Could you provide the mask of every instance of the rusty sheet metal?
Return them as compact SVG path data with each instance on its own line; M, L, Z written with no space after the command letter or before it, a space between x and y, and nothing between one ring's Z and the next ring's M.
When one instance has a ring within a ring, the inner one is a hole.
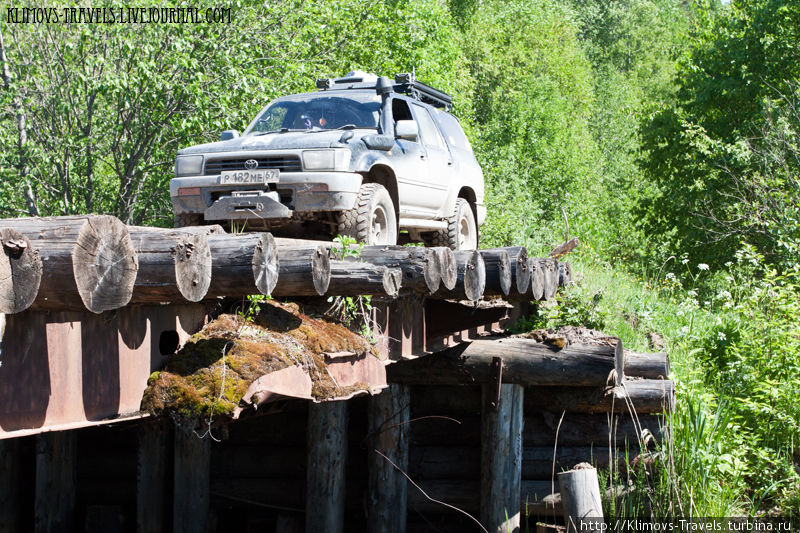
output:
M139 406L150 373L163 365L164 360L204 324L206 315L205 305L197 304L164 306L132 306L98 315L87 312L54 312L30 311L6 316L0 344L0 439L62 429L83 427L122 418L139 417Z

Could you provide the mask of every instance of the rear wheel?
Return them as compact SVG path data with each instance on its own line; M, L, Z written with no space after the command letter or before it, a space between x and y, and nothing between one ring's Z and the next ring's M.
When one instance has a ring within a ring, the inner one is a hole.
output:
M174 227L176 228L192 226L197 226L202 225L204 220L202 214L184 213L179 214L174 214Z
M341 235L349 236L368 245L393 245L397 243L398 233L396 213L389 193L382 185L374 183L366 183L361 186L355 206L349 210L341 212L338 216L338 230Z
M458 198L452 215L446 219L448 229L430 233L425 239L426 246L442 246L451 248L453 250L472 250L477 249L477 226L472 209L468 201L463 198Z

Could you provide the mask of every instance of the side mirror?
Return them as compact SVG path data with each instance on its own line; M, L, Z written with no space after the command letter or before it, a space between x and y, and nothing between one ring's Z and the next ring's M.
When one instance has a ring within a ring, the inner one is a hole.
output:
M226 130L221 132L221 141L225 141L237 138L239 137L239 134L237 130Z
M396 138L404 139L416 142L419 134L419 127L415 120L400 120L396 122L395 131Z

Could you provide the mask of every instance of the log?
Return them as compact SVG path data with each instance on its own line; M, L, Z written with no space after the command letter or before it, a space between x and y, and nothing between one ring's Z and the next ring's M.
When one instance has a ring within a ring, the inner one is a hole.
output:
M669 380L624 380L620 386L610 387L531 387L526 392L526 403L525 407L527 411L541 410L559 413L563 412L596 413L628 413L631 409L640 414L661 413L674 407L674 383Z
M327 250L321 246L308 248L298 247L300 248L278 247L278 254L279 269L278 280L272 295L282 297L301 296L323 296L327 291L330 280L330 261Z
M306 519L306 533L323 532L342 533L344 529L345 497L345 473L347 449L348 404L344 401L333 401L309 405L307 433Z
M483 407L481 441L481 465L480 510L481 521L490 533L511 533L517 531L520 526L520 497L523 455L522 450L522 434L524 389L521 385L501 384L498 392L496 385L483 385L482 390L482 401ZM499 391L499 404L493 407L491 402L496 402Z
M95 314L119 308L128 304L131 298L138 268L137 257L126 226L114 217L106 215L87 215L83 216L6 219L0 221L0 227L10 227L27 237L39 253L43 268L38 295L32 307L47 309L72 309L84 307Z
M457 283L457 263L452 250L446 247L436 247L430 248L436 252L439 263L440 269L441 286L448 291L454 289Z
M409 450L410 388L400 384L392 384L385 390L369 399L369 426L370 446L367 450L368 458L367 524L369 533L402 533L406 531L407 506L407 480L392 464L373 450L378 450L404 471L408 470Z
M0 243L3 249L0 255L0 313L8 314L21 312L31 306L38 294L42 276L42 263L38 252L32 245L28 238L14 229L7 227L0 229Z
M572 268L570 262L565 262L563 263L559 263L559 287L572 285Z
M212 260L207 236L201 234L156 228L138 228L130 230L130 238L138 258L139 268L130 303L153 303L190 301L195 302L202 300L205 296L211 280Z
M418 482L420 486L430 497L457 507L470 513L479 513L480 501L480 482L473 480L426 480ZM550 494L552 485L550 481L544 480L522 480L517 505L523 510L526 500L530 502L541 500ZM451 516L456 516L456 512L438 503L429 500L414 487L409 487L408 504L410 509L420 513L429 514L447 514ZM556 492L559 485L556 484Z
M77 458L77 433L75 430L45 433L36 436L36 466L34 512L34 528L35 532L70 531L74 520L77 482L76 476Z
M156 422L145 424L138 432L137 461L136 514L136 528L138 533L158 533L168 528L166 520L168 495L168 462L169 422L160 420Z
M547 258L540 260L543 264L545 282L544 289L544 294L543 296L545 300L552 300L556 295L559 284L558 282L559 278L558 273L558 260Z
M368 263L358 262L354 260L330 260L330 281L326 294L334 296L378 295L393 298L397 297L402 281L402 271L398 268L389 268Z
M208 516L210 497L210 438L199 438L193 431L179 428L174 433L173 476L173 532L178 533L186 533L203 532L208 529Z
M656 415L644 415L635 420L625 412L611 417L606 414L565 413L562 421L562 413L542 412L527 414L523 431L524 446L548 446L552 447L555 443L556 432L558 428L558 446L584 446L590 443L607 446L609 442L623 450L626 448L626 441L629 450L639 451L645 443L643 433L651 435L657 440L661 440L663 429L663 417Z
M364 246L360 251L358 258L367 263L394 269L402 269L402 284L403 288L430 293L435 292L440 286L442 277L440 259L434 249L418 247L386 246Z
M270 295L275 289L279 278L280 264L278 251L271 233L247 233L245 234L215 234L208 237L212 258L211 281L207 297L224 297L228 296L239 297L255 294Z
M549 253L549 257L554 259L558 259L569 253L576 248L579 244L579 240L576 236L558 246Z
M529 261L529 268L531 275L531 290L528 295L534 300L539 301L545 300L545 288L547 283L546 272L546 267L542 260L538 258L531 258Z
M512 286L510 287L509 296L510 300L525 299L530 286L531 278L529 268L529 263L527 251L525 247L518 246L516 247L506 247L505 249L509 255L510 266L511 268Z
M484 291L486 295L499 296L505 297L509 295L512 283L510 258L508 252L504 249L495 249L491 250L479 250L484 261L486 272L486 287Z
M669 376L670 370L670 366L668 354L664 352L652 353L641 353L626 351L625 358L624 372L626 376L653 379L665 379Z
M453 251L457 266L457 281L455 286L451 291L443 287L433 295L438 298L461 300L477 301L481 299L485 290L486 280L485 264L481 255L477 250Z
M439 353L414 360L395 363L387 368L387 378L389 382L421 384L469 384L486 383L491 380L490 365L493 357L500 356L503 360L503 382L524 385L581 386L592 386L601 387L607 384L615 368L615 346L571 345L560 350L546 344L523 338L501 338L476 340Z
M597 472L595 468L585 463L580 463L571 470L557 474L563 509L565 523L568 533L575 533L589 531L600 531L604 524L601 498Z

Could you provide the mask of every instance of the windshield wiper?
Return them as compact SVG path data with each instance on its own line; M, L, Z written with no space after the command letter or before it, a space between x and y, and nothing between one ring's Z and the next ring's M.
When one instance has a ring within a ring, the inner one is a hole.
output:
M302 129L298 129L282 128L278 130L273 130L260 132L256 132L249 135L258 136L275 133L298 132L303 132L308 130Z

